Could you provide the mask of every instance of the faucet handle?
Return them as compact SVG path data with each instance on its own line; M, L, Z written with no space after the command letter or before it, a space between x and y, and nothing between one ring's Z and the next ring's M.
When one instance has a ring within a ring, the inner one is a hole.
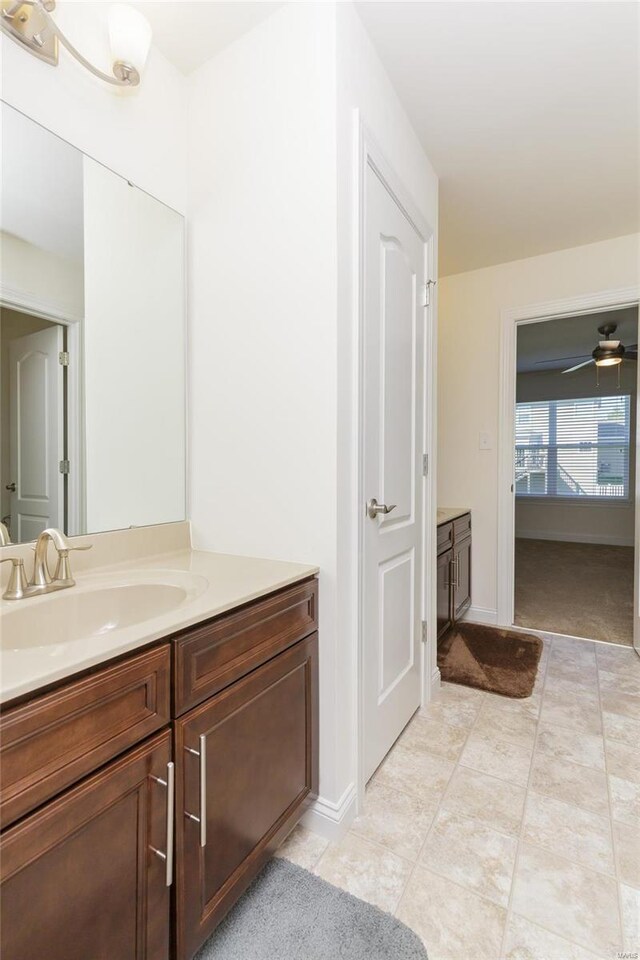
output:
M54 573L53 580L56 583L62 584L66 586L72 586L76 583L72 575L69 560L69 551L85 551L92 548L93 544L88 544L81 546L68 546L63 549L58 549L58 557Z
M24 559L15 557L7 557L0 560L0 563L9 562L13 565L7 587L3 595L3 599L10 600L18 600L23 598L28 588L28 584L24 568Z

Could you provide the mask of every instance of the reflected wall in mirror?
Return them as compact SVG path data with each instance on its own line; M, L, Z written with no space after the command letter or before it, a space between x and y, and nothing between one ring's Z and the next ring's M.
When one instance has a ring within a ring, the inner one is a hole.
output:
M2 191L0 213L0 516L14 543L32 540L47 526L55 526L71 535L185 519L185 389L184 222L180 215L11 108L2 103Z

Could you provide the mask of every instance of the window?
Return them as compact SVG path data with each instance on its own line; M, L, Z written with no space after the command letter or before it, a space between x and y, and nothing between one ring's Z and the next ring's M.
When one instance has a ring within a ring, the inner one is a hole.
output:
M596 498L629 499L629 485L630 395L517 403L516 408L515 490L518 497Z

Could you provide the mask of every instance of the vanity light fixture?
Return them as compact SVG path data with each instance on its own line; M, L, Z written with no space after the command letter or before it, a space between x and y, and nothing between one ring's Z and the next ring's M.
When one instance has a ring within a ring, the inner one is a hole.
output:
M108 23L113 75L107 74L88 61L67 38L57 25L51 14L55 7L55 0L1 0L0 24L5 33L36 56L54 66L58 64L58 41L71 53L73 57L93 74L105 82L118 86L135 86L139 84L142 71L150 48L152 31L148 21L140 12L126 4L116 3L111 6L108 13Z

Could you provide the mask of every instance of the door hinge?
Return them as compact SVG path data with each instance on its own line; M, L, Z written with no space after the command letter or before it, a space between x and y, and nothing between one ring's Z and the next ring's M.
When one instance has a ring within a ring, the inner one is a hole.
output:
M429 454L423 454L423 476L426 477L428 476L429 466Z
M428 640L428 626L427 621L422 621L422 632L421 636L422 642L426 643Z
M59 364L63 366L69 366L70 359L69 358L69 351L59 351Z
M431 280L425 281L424 290L424 301L423 306L426 307L430 306L431 300L431 286L435 287L437 281Z
M70 473L70 462L67 458L59 462L59 473L66 475Z

